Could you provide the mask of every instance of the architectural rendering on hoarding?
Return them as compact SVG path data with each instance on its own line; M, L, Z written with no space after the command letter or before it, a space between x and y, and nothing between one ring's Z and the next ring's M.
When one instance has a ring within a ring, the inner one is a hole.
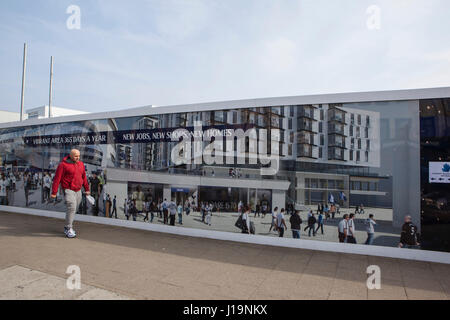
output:
M429 226L428 213L423 207L436 205L439 212L448 210L446 194L419 198L424 189L424 170L430 170L425 183L432 185L436 169L445 170L449 152L443 148L439 158L422 167L422 179L418 166L422 158L421 149L425 140L438 137L430 127L431 123L448 140L449 124L431 121L449 114L449 99L438 99L443 114L424 116L422 100L356 101L347 103L277 104L273 98L270 105L251 106L231 104L229 108L212 106L209 110L181 112L170 108L156 108L138 115L43 124L10 126L0 129L0 152L4 190L4 205L64 211L63 197L60 192L54 202L49 196L52 181L57 164L73 148L77 148L85 165L91 192L96 202L91 205L84 196L78 213L97 216L228 232L245 232L274 237L281 236L277 229L277 216L283 208L286 224L295 223L291 218L298 212L302 221L300 238L339 242L344 214L353 222L352 233L356 242L383 246L398 247L406 216L410 216L420 233ZM448 242L427 241L428 233L423 234L422 249L450 251ZM242 227L239 221L243 215L250 228ZM285 232L283 237L296 237L295 233Z

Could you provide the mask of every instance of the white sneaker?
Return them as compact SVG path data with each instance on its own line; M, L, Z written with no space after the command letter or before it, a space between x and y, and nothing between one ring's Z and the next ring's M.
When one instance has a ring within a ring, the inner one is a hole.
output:
M68 238L75 238L76 236L76 234L74 230L72 229L74 228L71 228L67 230L66 233L65 233Z

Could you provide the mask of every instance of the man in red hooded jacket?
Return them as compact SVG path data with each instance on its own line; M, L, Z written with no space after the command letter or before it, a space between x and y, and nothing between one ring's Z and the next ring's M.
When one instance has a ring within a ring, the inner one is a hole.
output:
M67 207L66 218L66 224L64 228L64 233L68 238L72 238L76 237L76 234L72 227L75 216L82 199L81 188L84 187L86 195L90 195L89 186L86 176L85 168L83 162L80 161L80 151L76 149L72 149L69 156L65 157L58 166L53 181L51 198L56 198L56 197L60 183L64 192L65 202Z

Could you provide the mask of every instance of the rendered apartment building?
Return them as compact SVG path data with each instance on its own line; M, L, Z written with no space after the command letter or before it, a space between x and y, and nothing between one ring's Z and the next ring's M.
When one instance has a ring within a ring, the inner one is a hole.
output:
M248 203L254 210L263 200L269 204L269 210L276 206L284 208L291 204L297 208L337 203L343 208L354 207L361 204L366 207L391 209L393 225L400 226L405 214L410 214L419 225L421 220L421 197L421 190L434 188L433 184L428 185L422 177L427 174L427 161L449 161L447 149L436 147L445 142L448 126L450 88L425 89L286 97L242 100L162 107L150 106L113 112L63 117L52 119L30 119L25 121L0 125L0 153L2 169L6 172L15 166L17 171L29 170L34 171L52 170L72 146L79 148L89 173L102 172L107 178L109 191L120 199L125 199L139 187L151 199L175 198L183 203L190 198L196 206L203 202L213 203L221 212L236 212L239 202ZM233 142L229 145L225 139L214 137L214 141L225 140L221 147L214 149L214 156L231 155L232 162L208 163L202 155L196 156L195 145L204 151L211 145L213 139L203 134L201 144L192 143L192 162L179 164L173 162L173 153L181 141L170 139L179 129L194 137L199 122L204 132L211 130L232 134ZM266 175L261 170L267 166L260 161L262 146L269 156L278 156L278 166L274 174ZM240 130L244 133L243 154L234 135ZM433 142L436 152L424 153L431 144L424 144L426 139ZM267 134L265 142L260 144L263 130ZM64 143L47 142L56 137ZM440 113L431 113L438 105ZM427 159L421 158L422 153L427 154Z

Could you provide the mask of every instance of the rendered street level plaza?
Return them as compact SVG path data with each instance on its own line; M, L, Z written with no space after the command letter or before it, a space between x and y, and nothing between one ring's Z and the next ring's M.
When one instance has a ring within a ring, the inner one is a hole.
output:
M374 214L374 218L377 222L375 229L375 236L373 245L396 247L399 241L401 229L392 226L392 209L386 209L365 207L364 214L355 214L356 242L362 244L368 239L364 222L370 214ZM192 212L187 216L183 211L183 227L220 231L233 232L241 232L235 227L235 223L238 218L238 213L222 212L213 212L210 226L202 222L201 212ZM319 230L314 237L312 233L310 238L308 232L303 230L307 225L307 216L309 209L316 213L317 206L306 206L307 210L301 211L300 215L303 221L302 225L301 238L326 241L338 242L337 231L337 226L342 217L345 213L349 214L354 212L354 208L341 208L340 214L336 214L335 219L324 220L324 234ZM64 201L60 197L58 203L48 202L42 203L40 187L39 189L29 191L28 201L29 207L53 211L65 211ZM255 224L256 235L261 235L279 237L276 231L269 231L271 224L271 214L255 216L251 213L250 218ZM12 205L25 203L25 192L21 189L19 189L10 195L10 202ZM117 217L120 219L127 219L123 212L123 201L118 201L117 210ZM290 230L289 215L285 214L286 223L288 228L283 237L292 238L292 234ZM157 224L163 224L163 219L156 214L152 223ZM144 221L144 215L137 215L137 221ZM178 222L178 215L176 215L176 225L179 226ZM99 215L102 216L102 209L101 206ZM100 206L102 201L99 200ZM128 219L132 220L132 216Z
M450 265L377 257L267 246L188 237L87 223L76 222L77 239L65 239L62 233L63 220L12 213L0 212L0 299L188 299L309 299L313 300L336 299L450 299ZM65 273L69 265L78 265L81 271L81 290L77 292L66 292L64 280L69 276ZM370 265L378 265L381 271L381 290L369 290L366 285L367 277L366 269Z
M396 247L399 241L401 229L392 226L392 209L365 208L364 214L359 214L355 215L356 237L357 243L363 243L367 240L367 235L364 222L370 214L374 214L377 225L375 231L374 245L378 245ZM238 213L221 212L214 212L211 219L211 226L202 222L202 217L200 212L193 212L189 215L183 214L182 222L184 227L211 230L233 232L241 232L234 224L238 218ZM307 211L301 211L300 215L303 221L301 235L301 239L308 239L338 242L338 236L337 226L344 213L353 213L355 209L340 209L340 214L335 216L335 219L329 219L324 222L324 235L319 229L314 237L312 232L310 238L307 231L303 229L307 226ZM250 218L255 224L255 234L269 236L278 237L277 231L269 231L271 224L271 214L255 216L251 213ZM283 237L292 238L292 234L289 221L290 215L285 214L286 223L288 228ZM153 223L159 224L163 224L163 219L155 215ZM126 219L125 215L119 213L117 218ZM144 217L139 215L136 221L143 221ZM316 205L309 207L315 213ZM178 216L177 214L175 226L180 226L178 223Z

